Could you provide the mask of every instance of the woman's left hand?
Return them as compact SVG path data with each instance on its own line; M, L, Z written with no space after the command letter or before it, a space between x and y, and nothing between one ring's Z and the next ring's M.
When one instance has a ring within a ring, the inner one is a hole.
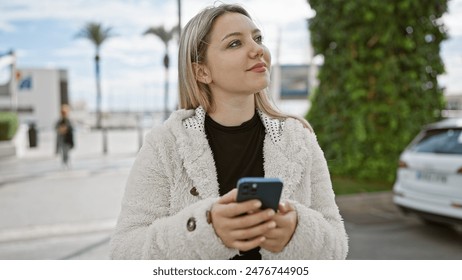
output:
M271 252L276 253L281 252L285 247L291 239L294 232L297 226L297 214L294 207L288 203L280 203L279 206L279 210L272 219L272 220L276 222L276 228L267 231L264 235L267 239L259 246Z

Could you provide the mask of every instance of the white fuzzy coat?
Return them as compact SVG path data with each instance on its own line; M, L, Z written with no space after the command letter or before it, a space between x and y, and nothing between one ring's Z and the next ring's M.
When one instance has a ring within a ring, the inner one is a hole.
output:
M206 212L219 197L216 170L213 156L204 131L205 111L200 107L195 110L181 110L174 112L162 126L152 129L147 135L129 176L117 227L111 241L111 258L116 259L228 259L238 254L238 250L226 247L215 233L212 225L207 223ZM259 112L266 131L264 143L264 168L266 177L280 177L284 183L281 201L286 201L294 205L298 216L298 224L290 242L280 253L273 253L261 248L262 259L345 259L348 251L348 242L344 225L335 201L326 161L314 134L304 127L300 121L290 118L284 121L273 119ZM189 218L195 218L196 227L192 232L186 228ZM197 190L195 197L190 191L194 186Z

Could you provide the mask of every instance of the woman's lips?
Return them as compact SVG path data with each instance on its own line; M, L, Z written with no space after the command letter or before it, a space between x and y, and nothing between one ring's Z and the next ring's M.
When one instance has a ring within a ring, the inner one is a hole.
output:
M258 63L256 64L249 69L247 70L249 71L261 73L261 72L265 72L266 70L266 64L264 63Z

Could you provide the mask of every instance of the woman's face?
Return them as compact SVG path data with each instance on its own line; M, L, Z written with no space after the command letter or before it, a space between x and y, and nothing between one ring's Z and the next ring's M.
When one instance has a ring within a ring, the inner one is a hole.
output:
M218 91L225 94L253 94L260 91L268 86L270 81L270 74L271 58L268 49L263 45L261 32L251 20L244 15L237 13L225 13L216 19L209 35L209 44L206 54L205 68L207 69L210 79L207 81L211 89L214 94Z

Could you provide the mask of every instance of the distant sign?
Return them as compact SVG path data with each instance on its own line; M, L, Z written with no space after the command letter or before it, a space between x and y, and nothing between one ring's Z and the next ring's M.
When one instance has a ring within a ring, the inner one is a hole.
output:
M32 76L25 76L23 79L22 77L18 84L18 87L20 91L31 90L32 88Z
M281 65L281 99L306 99L309 94L309 85L308 81L309 69L310 65Z

